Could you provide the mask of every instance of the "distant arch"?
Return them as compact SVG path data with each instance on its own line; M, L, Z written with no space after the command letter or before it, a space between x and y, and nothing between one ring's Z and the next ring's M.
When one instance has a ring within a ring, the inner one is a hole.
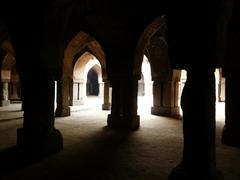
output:
M72 78L73 73L74 65L77 60L77 56L82 53L82 54L87 51L94 55L99 61L101 65L103 81L107 81L106 64L105 55L102 48L98 42L87 34L88 33L83 32L79 32L70 42L67 47L64 53L63 66L63 76L68 76L66 77Z

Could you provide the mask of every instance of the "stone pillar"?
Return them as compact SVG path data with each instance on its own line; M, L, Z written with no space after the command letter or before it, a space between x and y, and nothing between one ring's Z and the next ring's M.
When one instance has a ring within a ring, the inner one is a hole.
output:
M73 106L75 106L84 105L87 97L86 94L86 83L80 82L74 82L74 85L73 90L74 88L73 92L74 90L73 101Z
M79 95L79 83L74 81L73 84L73 106L78 105Z
M80 89L81 83L79 82L75 82L77 81L73 82L73 101L72 105L75 106L83 105L84 103L84 102L80 100L81 93L82 93Z
M8 93L9 89L8 91L8 82L4 81L3 83L2 81L2 84L1 88L2 86L1 94L2 98L0 104L1 102L0 106L5 106L10 105L10 102L8 98L9 94Z
M20 98L18 94L18 82L16 82L12 81L12 92L11 99L14 100L19 100Z
M153 83L153 106L151 109L151 113L155 115L164 116L180 118L180 109L178 103L179 82L177 81L168 81L159 79L155 79Z
M223 130L222 139L222 143L228 145L233 146L240 147L240 115L239 111L240 93L240 80L239 76L238 71L233 71L226 73L226 82L225 93L226 97L225 104L225 125Z
M68 96L69 106L73 106L73 82L72 78L67 78L69 79L68 86L69 87L68 90L69 88L68 93L69 95Z
M70 78L65 77L61 77L63 78L57 81L57 106L55 114L56 117L61 117L70 116L70 108L69 106L70 96L69 92Z
M34 77L29 76L29 73L22 75L22 82L24 106L24 119L23 128L19 128L17 131L17 143L18 147L23 148L25 152L34 153L44 155L51 154L62 150L63 146L63 141L61 133L54 127L54 79L50 76L47 75L42 72L42 74L35 75ZM30 83L34 87L34 91L31 90L33 89L28 87Z
M100 82L99 85L99 95L97 96L102 97L104 96L104 82Z
M110 103L109 90L110 86L109 82L104 82L104 101L102 105L102 110L110 110L110 105L111 107Z
M137 114L137 96L138 84L138 80L132 77L120 77L112 79L111 78L110 84L111 82L112 92L112 99L111 114L108 115L108 126L112 128L123 128L130 129L134 130L139 128L139 117Z
M218 90L219 88L218 94L218 98L219 102L224 102L225 100L225 78L223 77L221 77L219 81L219 85Z
M16 101L20 101L21 99L21 92L19 91L20 89L20 82L19 75L15 72L14 71L11 75L11 91L9 99L14 101L18 100Z
M86 92L86 86L87 86L85 82L83 83L79 83L79 100L81 103L81 105L84 105L87 97Z
M184 144L183 155L181 163L175 168L174 168L169 177L169 180L215 180L221 178L220 173L217 172L216 167L216 160L215 137L215 84L214 69L203 69L189 69L187 72L187 80L184 87L181 99L181 104L183 111L183 128Z

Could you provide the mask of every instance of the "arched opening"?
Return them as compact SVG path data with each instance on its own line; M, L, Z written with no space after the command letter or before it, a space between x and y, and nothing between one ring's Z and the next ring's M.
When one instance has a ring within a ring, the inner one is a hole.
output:
M86 51L76 60L73 71L73 97L72 110L76 111L87 107L88 109L91 108L100 108L103 101L103 97L104 85L102 75L102 70L101 65L99 61L94 55L87 51Z
M145 112L150 112L155 115L173 117L179 118L180 114L179 97L180 97L179 90L179 84L181 73L181 71L173 69L170 65L170 60L168 56L168 47L165 36L166 36L166 22L164 16L161 16L156 19L145 29L143 33L138 42L136 50L135 59L135 64L134 72L135 76L140 80L141 73L145 74L144 71L148 71L149 76L149 80L148 84L150 84L147 89L152 92L148 99L144 99L142 106L146 106L144 107ZM146 102L149 102L149 104L152 104L151 111L147 110ZM149 60L149 67L144 69L143 65ZM137 106L141 108L141 105Z
M181 69L177 70L170 67L170 61L168 55L168 46L165 40L166 28L164 16L158 18L146 28L139 41L138 46L136 53L135 70L135 74L139 79L138 95L143 95L142 91L143 87L142 84L145 77L141 63L144 64L144 59L148 59L151 66L150 70L153 83L153 95L152 97L153 101L153 105L151 113L162 116L181 117L182 113L180 102L182 91L187 78L186 71ZM217 119L220 116L224 117L224 108L225 106L223 102L225 99L225 79L222 77L220 69L217 69L215 74L216 80L216 115ZM144 110L149 109L146 105L147 99L144 100L141 106L141 101L138 97L138 109L141 114L140 107L145 106ZM147 54L147 58L143 56Z
M57 106L55 115L60 117L65 116L69 116L71 111L77 110L76 106L81 106L86 105L87 93L87 75L89 70L94 67L94 70L98 73L99 91L99 97L103 97L102 102L96 104L102 104L102 110L109 110L110 106L109 98L109 94L104 92L109 92L109 82L107 77L105 55L103 50L99 43L92 37L87 34L83 32L79 32L70 42L65 50L64 54L63 65L63 73L62 77L58 80L57 85L57 96L56 100L57 102Z
M140 115L146 114L150 114L151 112L151 108L153 105L153 99L152 86L153 84L151 74L151 70L150 63L146 55L144 55L141 67L141 78L138 82L138 111Z
M88 73L87 76L87 87L86 92L87 96L98 96L99 94L99 88L98 75L96 71L95 72L94 68L91 68Z

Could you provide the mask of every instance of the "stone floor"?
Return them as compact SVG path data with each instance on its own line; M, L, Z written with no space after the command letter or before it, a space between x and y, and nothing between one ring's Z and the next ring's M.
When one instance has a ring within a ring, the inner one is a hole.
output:
M4 171L2 169L2 180L54 180L58 179L79 180L166 180L172 168L180 161L182 148L182 124L181 120L163 117L154 116L147 113L141 113L141 126L139 130L132 132L117 132L106 127L106 121L109 111L101 111L100 108L90 108L74 107L71 117L57 118L55 125L62 133L64 140L64 150L49 157L30 163L23 163L12 157L4 161L0 161ZM217 118L217 134L216 138L217 146L217 167L224 175L226 180L240 180L240 149L226 146L220 143L220 139L221 131L223 126L222 105L219 104L220 109ZM20 111L21 107L17 104L6 107L0 107L0 158L5 156L6 152L16 145L16 129L22 126L22 119L23 113Z

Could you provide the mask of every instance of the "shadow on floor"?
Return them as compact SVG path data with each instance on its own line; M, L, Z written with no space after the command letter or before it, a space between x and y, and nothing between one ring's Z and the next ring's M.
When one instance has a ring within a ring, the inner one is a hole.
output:
M55 168L46 176L53 178L53 179L57 177L62 178L75 179L76 177L84 180L91 179L91 180L96 179L105 179L103 180L112 179L116 179L114 177L118 170L118 167L121 166L121 163L119 164L123 155L121 151L121 146L128 142L128 137L134 132L121 130L116 131L105 127L93 135L86 137L90 142L83 142L79 141L78 145L74 146L68 153L58 153L53 157L52 155L46 156L42 156L36 153L30 153L30 151L27 152L15 146L4 150L0 152L0 174L4 176L8 176L15 172L29 167L35 164L39 164L37 168L31 168L31 170L36 171L36 173L32 172L28 174L39 174L38 177L34 177L34 179L42 179L41 174L42 168L47 168L49 165Z
M16 146L13 147L11 147L0 152L0 162L1 160L0 169L0 174L3 175L9 174L13 172L29 166L42 160L50 156L43 156L39 154L36 154L24 151L24 150Z

